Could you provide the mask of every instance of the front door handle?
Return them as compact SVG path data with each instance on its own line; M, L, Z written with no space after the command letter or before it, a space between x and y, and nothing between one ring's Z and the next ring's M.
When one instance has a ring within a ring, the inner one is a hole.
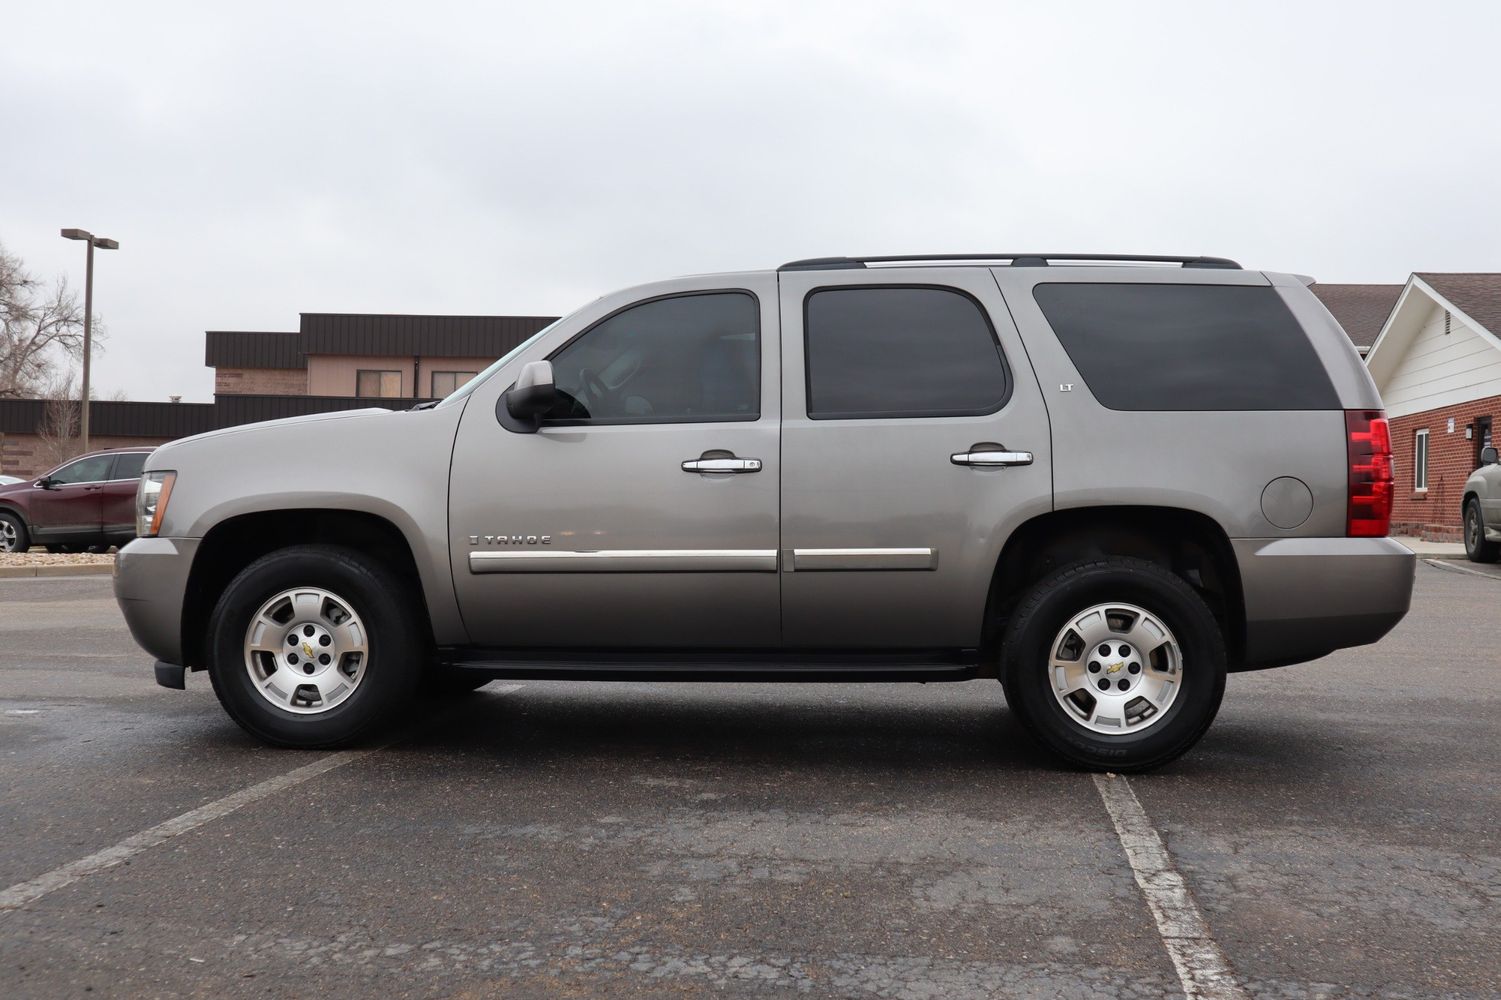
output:
M956 465L986 468L1032 465L1035 455L1029 451L1018 451L1006 450L1003 445L987 444L975 444L968 451L951 454L951 462Z
M759 472L762 468L762 461L754 458L731 457L722 457L702 458L683 461L681 467L683 471L701 474L742 474Z

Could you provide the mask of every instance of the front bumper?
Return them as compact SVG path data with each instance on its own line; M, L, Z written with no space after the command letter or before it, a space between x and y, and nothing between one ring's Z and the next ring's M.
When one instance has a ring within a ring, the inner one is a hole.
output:
M1318 658L1337 649L1373 643L1388 633L1409 611L1417 556L1391 538L1288 538L1231 540L1240 570L1245 602L1246 628L1245 668L1280 665Z
M171 665L183 665L182 640L182 617L189 575L199 542L197 538L136 538L117 552L113 577L115 596L132 635L139 645L158 660Z

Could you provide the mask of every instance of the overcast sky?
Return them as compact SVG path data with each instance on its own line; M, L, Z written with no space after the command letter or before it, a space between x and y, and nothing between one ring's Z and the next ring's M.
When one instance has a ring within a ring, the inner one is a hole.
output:
M265 3L58 3L6 3L0 37L0 241L46 277L66 272L82 286L83 246L60 239L58 228L79 226L122 242L96 261L96 303L111 336L95 368L96 386L138 399L211 399L212 373L202 365L204 329L296 330L299 311L557 315L611 289L675 274L762 267L809 255L993 250L1206 253L1332 281L1401 282L1411 270L1501 270L1501 81L1495 62L1501 3L1467 3L790 3Z

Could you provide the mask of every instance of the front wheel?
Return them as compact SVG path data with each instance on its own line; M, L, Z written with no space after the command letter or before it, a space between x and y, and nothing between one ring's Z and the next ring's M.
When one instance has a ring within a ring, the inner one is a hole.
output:
M231 718L264 742L296 748L325 748L353 742L389 720L414 697L428 652L408 585L383 565L356 551L331 546L305 545L278 550L259 559L236 576L219 599L210 622L208 667L214 691Z
M1190 749L1204 734L1216 715L1226 683L1226 650L1220 624L1202 598L1182 579L1148 560L1112 557L1071 566L1040 582L1025 595L1011 617L1002 646L1001 675L1008 703L1038 740L1074 765L1096 770L1143 771L1163 765Z
M1479 563L1494 563L1501 557L1501 542L1486 541L1484 523L1478 499L1471 499L1466 506L1464 524L1464 539L1467 558L1471 561Z
M0 511L0 552L25 553L31 545L27 526L19 515L6 511Z

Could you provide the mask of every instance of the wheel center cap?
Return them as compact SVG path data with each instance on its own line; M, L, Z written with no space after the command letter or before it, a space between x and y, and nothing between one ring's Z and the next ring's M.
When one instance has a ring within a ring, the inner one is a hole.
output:
M285 662L299 673L305 676L321 673L337 660L337 646L329 632L320 626L308 623L298 623L288 630L285 639L286 647Z

